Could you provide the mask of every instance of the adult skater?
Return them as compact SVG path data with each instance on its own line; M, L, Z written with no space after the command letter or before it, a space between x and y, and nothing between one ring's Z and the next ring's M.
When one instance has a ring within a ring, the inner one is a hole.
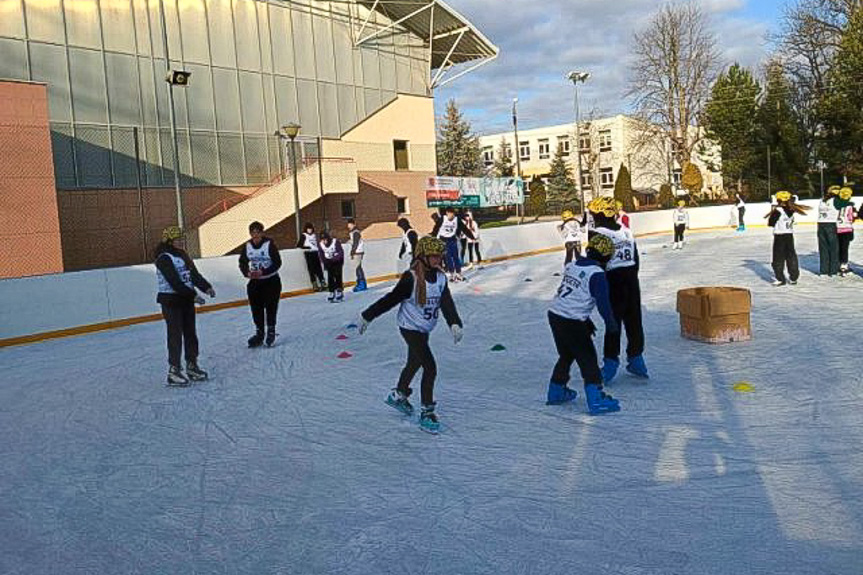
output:
M446 272L450 280L455 282L465 280L461 273L462 266L459 254L458 237L462 234L472 237L470 231L466 229L461 218L457 217L454 207L447 207L443 218L438 219L432 235L436 236L444 242L445 246L445 262Z
M611 308L607 279L603 268L614 253L614 244L610 237L596 233L588 242L585 257L577 256L574 262L566 264L562 281L548 313L548 318L559 357L555 365L550 381L547 394L547 404L555 405L573 401L578 393L566 386L570 378L570 371L573 361L577 361L584 384L586 402L589 413L593 415L620 410L619 402L603 391L602 377L593 340L596 328L591 319L592 311L597 307L605 323L606 333L620 331Z
M414 413L409 398L412 392L410 384L417 371L422 367L420 428L430 433L438 433L440 426L435 410L436 405L433 395L436 372L436 362L429 346L429 335L435 327L441 310L450 328L456 345L462 338L462 325L449 289L446 276L440 269L442 257L445 247L442 240L432 237L422 237L417 244L411 269L403 274L394 289L362 312L359 325L359 333L363 334L374 319L399 305L397 320L400 332L408 347L408 357L397 384L385 400L387 404L408 415Z
M674 229L674 242L673 249L682 249L684 242L684 232L689 226L689 214L685 207L686 203L684 200L678 200L676 209L672 212L672 217Z
M465 223L467 229L470 233L470 237L465 237L467 243L468 265L468 269L474 266L474 255L476 258L476 265L480 265L482 261L480 249L480 230L479 225L472 213L469 209L466 214ZM464 260L464 251L462 254L462 260Z
M613 240L615 251L606 266L606 274L608 279L610 299L615 318L625 328L627 340L627 360L626 371L638 377L649 378L643 355L644 349L644 334L642 320L641 299L639 279L639 261L636 242L631 231L615 222L616 206L612 197L597 197L590 202L588 209L595 220L595 229L590 232L590 237L596 234L604 234ZM602 374L604 383L610 382L615 376L620 364L619 359L622 333L618 332L605 332Z
M789 280L791 285L796 285L799 277L799 265L794 243L793 229L795 221L795 214L805 214L805 210L794 203L790 191L780 191L775 194L777 203L767 215L769 226L773 228L774 240L773 245L772 266L776 278L773 283L774 286L786 286L786 277L784 271L787 266Z
M397 225L402 231L402 242L399 250L397 271L401 274L409 267L413 259L413 254L419 237L417 232L412 228L408 218L398 218Z
M364 243L362 239L362 235L353 218L347 219L347 226L349 234L349 243L350 249L349 253L351 261L355 268L356 285L353 289L353 293L367 290L366 278L362 266L364 255Z
M840 189L836 203L838 209L839 215L837 226L837 231L839 247L839 275L844 277L851 271L848 263L849 257L849 247L854 238L854 232L853 223L855 219L855 208L851 199L854 191L848 187L844 187Z
M282 286L278 271L282 263L278 248L272 239L264 235L264 225L256 220L249 225L250 240L246 242L239 259L239 267L244 277L248 278L247 293L256 332L247 342L250 348L258 347L265 343L270 348L275 342L278 305L281 297ZM263 333L266 325L266 337Z
M196 292L196 288L213 298L215 294L213 287L198 271L193 261L183 249L175 244L184 238L180 227L172 226L165 229L162 234L162 240L157 246L155 252L155 262L158 284L157 303L161 304L162 314L166 324L169 365L167 380L168 385L177 386L186 386L192 381L202 381L207 379L208 375L198 364L199 344L196 332L196 317L195 304L204 304L203 298ZM186 374L181 371L181 351L184 347L186 366Z
M562 222L558 227L559 232L563 240L565 249L565 264L569 264L575 257L581 253L581 244L583 231L582 226L571 210L564 210L561 215Z
M327 272L328 288L330 294L327 300L331 303L343 302L343 279L344 251L340 241L336 238L332 237L329 232L324 231L320 234L318 246L320 260L324 268Z
M303 250L305 260L311 283L315 291L322 291L326 288L318 250L318 239L313 223L306 223L299 239L297 247Z
M838 194L840 190L840 186L830 186L824 193L818 205L817 235L819 250L819 275L831 277L839 273L840 264L839 259L839 243L837 233L837 225L839 217L839 210L836 204Z
M745 231L745 224L744 217L746 209L746 204L739 192L736 196L736 201L735 206L737 210L738 218L738 226L736 231L740 232Z

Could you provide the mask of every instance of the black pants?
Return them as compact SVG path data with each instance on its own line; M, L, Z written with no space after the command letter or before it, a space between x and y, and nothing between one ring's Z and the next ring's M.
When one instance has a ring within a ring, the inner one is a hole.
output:
M464 238L460 238L459 240L461 248L460 250L460 254L462 262L466 261L465 260L465 256L467 251L468 241L466 237Z
M473 263L474 259L474 252L476 255L476 262L480 263L482 258L481 257L479 246L479 242L473 242L467 241L468 262ZM464 263L464 247L462 253L462 259Z
M169 364L174 367L179 368L181 364L181 349L185 347L185 357L187 362L193 362L197 360L199 349L199 344L196 332L196 310L193 302L177 304L161 304L163 317L166 323Z
M626 332L627 342L626 357L631 358L642 354L644 350L644 335L642 318L640 286L636 266L631 266L607 271L610 300L614 316ZM604 358L616 359L620 356L620 345L621 331L610 333L606 330L604 342Z
M570 371L573 361L577 362L584 384L602 384L602 378L592 336L596 329L591 320L581 321L564 318L552 312L548 312L548 318L559 356L551 377L551 381L558 384L566 384L570 378Z
M319 255L318 255L317 251L305 250L304 255L310 279L312 283L318 282L323 285L324 279Z
M258 331L263 331L265 326L274 328L276 324L278 306L281 294L282 286L279 275L264 279L251 279L247 285L247 293L254 323Z
M745 207L739 207L738 210L738 225L739 227L743 227L745 225L744 220L745 211Z
M686 228L685 224L678 224L674 226L674 242L684 242L684 232Z
M565 248L566 252L565 261L566 264L570 263L580 253L581 249L581 242L565 242Z
M839 243L837 235L837 227L835 223L829 222L819 222L817 234L819 247L820 271L820 275L833 275L838 274L839 268Z
M848 265L850 244L854 238L854 234L852 230L851 232L836 234L838 235L839 249L839 261L840 265Z
M797 281L799 274L798 258L796 253L793 234L774 234L772 267L777 280L784 282L786 281L784 271L787 266L790 281Z
M410 383L417 372L421 367L423 371L421 382L421 401L423 405L429 405L433 403L433 392L436 375L436 363L429 345L429 334L421 332L400 328L401 334L408 346L408 355L406 364L402 371L396 388L404 395L409 396L411 392Z
M343 275L343 262L339 262L335 263L327 262L325 266L327 272L328 282L328 290L332 293L338 290L343 290L343 283L342 279Z

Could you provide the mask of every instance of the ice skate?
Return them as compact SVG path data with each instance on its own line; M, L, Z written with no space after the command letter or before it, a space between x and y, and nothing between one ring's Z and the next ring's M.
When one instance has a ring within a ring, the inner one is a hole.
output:
M771 284L772 286L777 287L783 286L787 284L786 283L785 281L778 280L774 280Z
M254 348L258 347L262 345L264 341L264 334L263 330L256 330L256 334L249 338L247 342L249 348Z
M333 303L335 302L336 298L336 293L334 292L330 292L330 294L327 299L328 302Z
M168 371L167 378L167 385L172 386L181 387L188 386L190 383L189 379L184 375L179 367L174 366L170 366Z
M333 301L337 303L339 303L343 302L344 298L344 294L342 290L337 290Z
M577 396L577 392L569 388L564 384L550 382L548 388L546 405L559 405L570 402L575 400Z
M385 401L388 405L396 409L406 415L413 415L414 409L409 401L408 396L401 393L401 392L394 388L387 397Z
M608 383L614 379L619 368L620 363L617 359L607 358L603 358L603 364L601 370L603 381L604 383Z
M355 293L357 292L361 292L367 290L367 286L366 282L363 280L357 282L352 291Z
M619 401L610 395L605 393L600 385L594 384L589 384L585 386L585 395L588 411L590 415L595 415L604 413L608 413L620 411Z
M190 380L196 382L200 381L204 381L208 379L208 373L199 367L196 361L187 361L186 368L186 373L189 379Z
M433 403L428 405L422 405L419 425L422 430L432 434L438 434L440 429L440 424L435 413L435 408L436 404Z
M626 371L635 376L640 378L649 379L649 376L645 362L642 355L638 355L628 359Z
M276 337L276 332L274 326L268 327L265 342L266 347L273 347Z

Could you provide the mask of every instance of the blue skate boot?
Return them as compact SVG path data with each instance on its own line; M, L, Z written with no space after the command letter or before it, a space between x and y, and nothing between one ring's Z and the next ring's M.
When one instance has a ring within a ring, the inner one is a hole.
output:
M564 384L550 382L548 388L546 405L559 405L570 402L575 400L577 396L577 392L569 388Z
M357 282L352 291L355 293L360 292L367 290L367 285L365 280L362 280Z
M645 379L649 379L649 376L645 362L642 355L640 355L629 358L626 368L627 372L637 377Z
M602 377L604 383L609 383L616 375L620 364L619 360L610 358L603 358L603 364L601 370Z
M620 411L620 406L618 400L607 394L603 391L601 386L596 384L587 384L584 389L587 407L590 415L595 415L604 413L608 413Z
M427 404L422 405L419 424L422 430L432 434L438 434L440 430L440 424L434 411L435 409L436 403Z
M394 388L385 400L386 403L404 414L409 416L413 414L414 409L408 400L408 396L401 393L398 389Z

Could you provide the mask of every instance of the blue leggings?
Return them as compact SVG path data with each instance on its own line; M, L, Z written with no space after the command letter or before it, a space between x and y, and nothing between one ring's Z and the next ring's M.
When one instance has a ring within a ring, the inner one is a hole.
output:
M461 260L459 254L458 239L454 236L453 237L445 239L445 263L447 271L454 273L461 273Z

